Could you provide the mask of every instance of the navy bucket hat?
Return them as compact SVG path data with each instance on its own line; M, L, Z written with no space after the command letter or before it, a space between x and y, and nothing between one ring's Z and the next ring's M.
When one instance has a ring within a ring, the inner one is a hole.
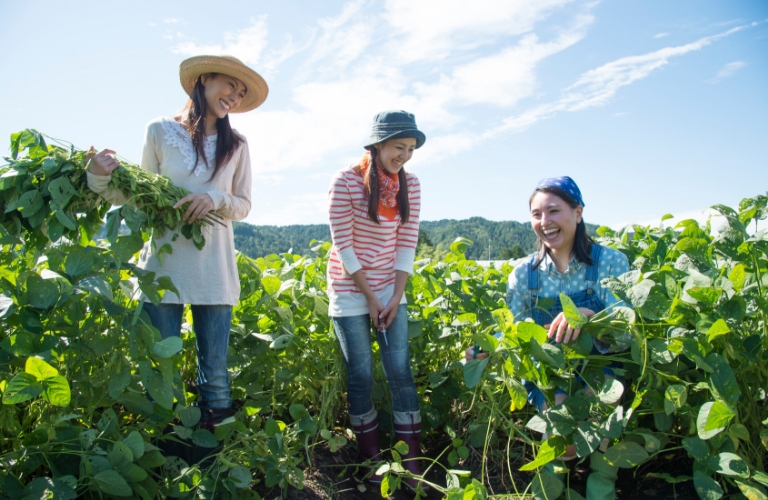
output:
M374 145L391 139L402 138L416 138L416 143L415 148L418 149L426 142L426 135L417 128L414 115L402 110L389 110L378 113L374 118L372 131L368 142L363 148L370 150Z

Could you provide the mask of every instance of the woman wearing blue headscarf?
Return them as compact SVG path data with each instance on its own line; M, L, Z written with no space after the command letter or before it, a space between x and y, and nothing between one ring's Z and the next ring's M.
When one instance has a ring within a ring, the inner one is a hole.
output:
M584 315L590 317L606 309L627 305L600 283L605 278L619 276L629 271L628 258L619 251L599 245L587 234L583 214L585 204L577 184L569 177L547 178L539 182L529 200L532 227L538 238L537 251L528 257L510 274L507 295L507 305L517 321L529 319L548 329L548 338L554 342L570 343L578 339L581 330L567 323L559 297L561 293L569 296ZM630 346L631 336L627 333L610 345L594 338L593 354L602 354L625 350ZM549 404L543 392L532 381L524 381L529 401L540 411L547 409ZM556 389L554 405L560 405L569 396L563 389ZM467 359L487 357L475 347L467 350ZM561 459L567 460L577 458L573 445L569 445ZM612 368L608 367L603 370L606 378L615 376ZM610 497L610 491L600 491L594 498ZM551 305L543 308L543 298Z

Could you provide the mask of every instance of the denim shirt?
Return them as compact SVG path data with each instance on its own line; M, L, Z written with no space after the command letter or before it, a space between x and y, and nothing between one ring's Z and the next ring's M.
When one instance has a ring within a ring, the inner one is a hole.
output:
M571 260L567 269L562 273L558 272L554 263L547 254L539 265L539 298L557 298L561 292L570 296L586 290L586 265L578 261L574 255ZM521 321L532 317L530 308L531 300L527 278L530 256L516 262L516 267L509 277L506 302L516 321ZM620 276L630 270L627 257L619 251L604 247L598 265L598 282L594 291L608 309L620 306L628 306L625 302L616 297L610 290L602 286L600 282L603 278ZM623 336L616 339L617 343L607 349L599 342L594 343L601 353L622 351L629 347L631 338L628 332Z

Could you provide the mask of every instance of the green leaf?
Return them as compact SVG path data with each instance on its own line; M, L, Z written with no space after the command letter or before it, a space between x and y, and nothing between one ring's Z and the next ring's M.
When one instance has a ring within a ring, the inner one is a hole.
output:
M126 462L131 463L134 459L132 451L125 443L119 441L114 444L112 450L108 453L107 457L110 463L114 468L118 467L121 463Z
M735 481L744 496L749 500L768 500L768 494L763 486L752 482L736 479Z
M65 377L61 376L55 376L55 377L43 380L43 390L42 394L44 399L55 406L64 407L68 406L71 400L71 392L69 384Z
M526 343L534 339L540 344L545 344L547 341L547 330L537 324L529 322L521 322L516 325L519 339L521 343Z
M128 368L124 368L118 373L112 374L108 383L108 391L111 398L115 399L119 399L124 391L130 383L131 379L131 374Z
M183 347L183 342L181 338L176 336L172 336L166 338L159 342L155 342L152 349L153 353L162 358L169 358L180 352Z
M710 385L716 398L719 398L732 407L736 405L740 396L740 392L735 373L726 360L720 355L715 352L706 357L706 362L713 368L713 372L709 378Z
M201 411L199 407L193 407L187 407L179 411L179 417L185 427L190 428L194 427L200 420L201 416Z
M25 367L25 372L30 374L36 377L36 379L41 381L58 376L58 371L42 359L35 357L29 357L26 362Z
M95 475L94 479L100 490L109 495L125 497L134 495L131 488L123 477L117 472L113 470L105 470Z
M725 321L721 318L716 321L712 325L707 332L707 339L710 343L714 339L720 336L727 334L731 331Z
M53 200L60 208L64 209L67 205L73 196L75 196L77 192L69 180L65 175L52 180L48 185L48 189Z
M587 317L581 312L570 297L563 293L560 293L560 298L565 318L568 323L573 329L581 329L588 321Z
M599 431L599 426L593 422L585 421L579 423L573 435L573 443L576 451L579 457L585 457L591 455L599 446L603 438Z
M607 378L600 390L598 397L601 402L605 404L615 404L621 397L624 391L624 387L622 383L614 378Z
M501 332L505 333L510 333L515 330L514 317L510 310L506 308L501 309L497 309L492 312L492 316L496 324Z
M142 383L154 400L163 407L168 409L172 409L174 397L172 387L165 380L159 372L153 368L145 361L141 361L139 364Z
M24 193L19 197L17 204L17 208L26 219L36 214L43 206L44 201L41 193L37 190L32 190Z
M231 469L229 473L229 477L233 482L236 488L240 489L249 487L252 480L252 475L249 468L239 465Z
M399 453L401 455L406 455L409 451L409 446L403 441L398 441L393 447L393 449Z
M699 438L706 440L711 438L724 430L727 425L735 415L728 405L720 401L706 403L701 407L697 418L697 429Z
M701 461L707 458L710 453L710 449L705 440L695 437L682 438L682 445L694 459Z
M132 258L134 254L140 251L144 247L144 242L140 234L135 233L130 235L123 235L118 237L116 242L110 245L110 249L116 253L122 262L127 262Z
M612 465L622 468L633 468L647 461L649 457L648 453L642 446L637 443L629 441L622 441L607 449L604 455L605 459Z
M685 404L687 399L687 390L685 386L681 384L674 384L667 387L665 394L664 405L665 411L669 416Z
M531 355L543 363L555 368L563 369L565 365L564 353L560 347L554 344L547 343L541 344L535 339L531 339L530 344Z
M34 431L26 435L22 440L22 446L27 447L39 446L48 443L49 439L48 433L46 429L39 428Z
M218 442L212 433L206 429L198 429L193 432L192 436L192 440L196 445L201 446L207 448L215 448L218 444Z
M471 360L466 362L463 371L465 384L470 389L475 387L481 379L484 371L490 359L489 357L481 360Z
M11 315L15 310L15 306L14 302L12 298L5 295L0 295L0 320L5 319Z
M264 289L269 295L276 296L281 287L282 283L279 278L272 276L264 276L261 278L261 282Z
M35 349L35 340L31 334L24 332L17 334L8 336L0 343L0 347L5 351L15 356L28 356L34 353Z
M88 274L93 268L95 264L95 259L94 252L77 245L75 245L70 249L65 262L65 271L71 276L78 276Z
M51 308L57 303L60 294L58 286L53 280L46 280L35 274L28 277L26 284L29 297L29 304L33 307L38 309L47 310Z
M707 463L708 467L714 471L724 475L735 476L739 476L743 478L748 478L750 474L749 468L742 458L733 453L727 452L723 452L711 458Z
M113 301L113 296L111 288L105 279L97 275L91 275L83 278L75 284L75 288L84 291L97 294L110 301Z
M519 468L520 471L531 471L543 466L558 457L565 453L566 447L566 443L564 438L560 436L555 435L550 437L541 444L535 459L531 462Z
M145 449L145 442L141 435L138 431L132 431L127 437L122 440L123 444L125 444L131 451L135 459L139 459L144 455Z
M77 229L77 223L70 218L65 211L60 209L56 210L54 214L56 218L61 224L64 227L70 230L73 230Z
M36 377L30 374L22 372L17 374L8 384L3 394L3 404L17 404L39 396L42 392L43 388L41 382L38 381Z
M533 479L531 483L531 492L536 500L550 500L558 498L564 490L564 484L560 479L546 472L539 472ZM464 499L467 498L465 494Z
M46 477L38 477L25 486L19 497L11 496L2 496L1 498L22 498L25 500L42 500L51 498L57 500L73 500L77 498L77 494L74 489L61 479L53 479ZM0 494L5 493L9 493L0 488Z
M694 479L694 486L699 497L704 500L719 500L723 495L723 491L719 484L715 480L698 470L696 470L693 475Z
M734 266L734 267L729 274L728 278L733 284L734 291L736 291L736 293L740 293L744 286L746 277L745 268L741 262Z

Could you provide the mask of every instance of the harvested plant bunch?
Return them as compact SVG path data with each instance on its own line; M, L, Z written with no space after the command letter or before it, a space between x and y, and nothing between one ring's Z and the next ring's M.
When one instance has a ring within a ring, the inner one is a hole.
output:
M90 190L87 185L86 168L87 152L75 148L70 143L68 148L47 144L43 135L31 128L11 135L11 158L5 158L9 165L0 168L0 202L2 206L0 222L10 235L18 236L22 229L40 229L37 234L47 236L50 242L57 242L63 235L74 240L82 230L90 238L98 231L111 204ZM168 230L181 232L185 237L192 239L199 249L204 245L203 226L223 223L215 213L209 213L204 219L191 223L182 223L182 216L188 204L174 210L173 205L190 192L173 184L168 178L151 173L122 161L120 167L113 172L110 187L121 191L132 203L107 214L107 238L114 243L122 220L135 233L150 233L162 235ZM43 247L47 242L43 239L37 243Z

